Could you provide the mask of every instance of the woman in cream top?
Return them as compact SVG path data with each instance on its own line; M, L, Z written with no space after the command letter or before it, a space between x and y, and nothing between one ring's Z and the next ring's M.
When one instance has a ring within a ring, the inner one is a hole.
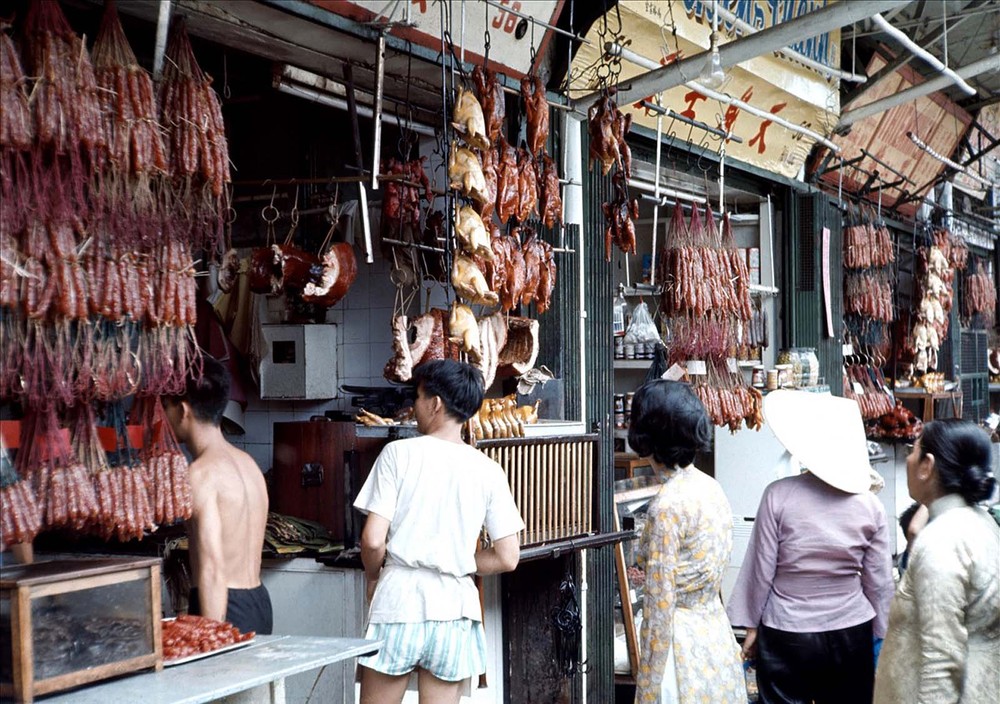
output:
M889 623L876 674L875 704L995 704L1000 701L1000 527L983 507L976 505L992 497L997 484L991 472L991 448L987 435L972 423L949 419L928 423L907 459L908 490L913 498L929 507L929 521L913 543L908 567L901 580L890 610Z

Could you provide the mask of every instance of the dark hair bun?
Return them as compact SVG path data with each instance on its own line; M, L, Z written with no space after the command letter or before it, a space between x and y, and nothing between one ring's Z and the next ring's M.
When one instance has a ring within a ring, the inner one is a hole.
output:
M687 384L673 381L655 380L644 385L635 393L632 406L632 415L628 438L629 445L641 456L650 456L668 467L689 465L694 460L697 450L707 450L712 444L712 426L702 403Z
M993 495L997 483L992 472L987 467L970 466L961 477L961 493L969 503L976 503L985 501Z

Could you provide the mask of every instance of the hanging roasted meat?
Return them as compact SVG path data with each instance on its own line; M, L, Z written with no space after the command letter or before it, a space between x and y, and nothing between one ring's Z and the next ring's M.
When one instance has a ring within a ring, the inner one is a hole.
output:
M331 307L341 300L355 280L357 273L357 262L352 245L345 243L336 243L331 246L321 259L322 269L318 282L307 283L303 288L301 297L304 302L319 305L327 308Z
M618 150L620 157L619 164L619 168L623 170L626 179L630 179L632 174L631 169L631 151L626 139L631 127L632 117L631 113L623 113L615 106L616 115L612 125L612 132L618 144Z
M477 65L473 70L472 78L476 86L485 121L487 138L495 144L502 131L505 117L505 100L503 88L495 72Z
M516 217L520 202L520 177L519 173L517 152L502 135L497 144L497 149L499 156L497 167L498 178L496 212L501 223L506 224L511 217Z
M520 299L521 304L528 305L535 299L538 283L540 279L541 251L536 247L537 239L535 232L526 227L521 230L526 234L526 238L521 247L525 264L525 279L526 283Z
M470 362L477 363L481 358L480 332L479 325L472 311L468 306L455 301L452 306L449 322L449 337L450 341L461 346L468 356Z
M546 227L553 228L557 222L562 222L562 201L560 191L559 177L554 160L546 152L542 156L541 191L541 214L542 220Z
M537 310L539 314L545 313L550 307L556 280L557 270L553 247L547 242L540 240L536 240L536 245L539 249L540 267L540 274L535 297Z
M472 258L458 253L454 258L452 272L452 284L457 293L472 303L480 303L486 305L496 305L498 301L498 295L490 290L487 284L483 273Z
M453 113L452 124L456 131L464 140L467 144L482 150L489 149L491 145L487 133L483 110L476 96L463 88L459 88Z
M276 264L273 251L270 246L254 249L251 254L250 264L248 274L248 284L251 291L258 294L277 295L282 292L281 279L281 270L280 265Z
M486 200L478 205L478 211L484 222L490 219L495 209L498 189L497 151L493 149L482 150L482 169L486 185L486 190L487 196Z
M413 232L419 231L420 213L420 202L422 198L429 202L434 199L429 180L422 166L427 157L421 157L407 162L401 162L393 158L387 163L383 163L381 169L384 176L394 177L383 182L384 191L382 210L382 231L396 237L401 235L405 227L411 228Z
M518 148L518 157L519 198L517 212L517 219L523 223L533 215L538 216L538 176L534 158L532 154L522 148Z
M503 290L499 291L501 308L505 311L509 311L515 308L519 303L525 288L528 284L526 277L526 267L524 254L518 237L512 233L504 236L506 253L505 262L505 274Z
M595 161L600 164L602 174L607 176L613 165L619 161L620 157L618 142L614 132L614 125L616 118L617 107L607 93L594 103L588 111L589 153L589 158L592 166Z
M595 160L601 164L602 174L607 175L616 163L624 172L626 178L631 178L631 152L626 140L631 126L631 114L622 113L611 98L610 93L606 93L593 104L588 112L588 130L590 138L589 154L591 166Z
M638 216L638 199L629 199L626 186L626 178L624 172L618 170L612 179L616 194L615 199L608 203L603 203L602 208L606 219L605 242L606 261L610 261L612 244L616 244L623 252L635 254L636 245L634 221Z
M521 96L524 101L527 120L527 139L530 152L535 155L544 149L549 133L549 107L545 97L545 87L540 77L536 75L532 77L526 76L521 79Z
M486 202L489 197L487 186L479 158L472 150L466 147L459 147L453 142L451 146L449 161L449 186L456 189L463 195L472 199L481 204Z
M455 232L462 250L471 255L477 255L489 260L493 259L493 254L488 233L482 219L472 207L467 205L456 209Z
M408 320L406 316L395 316L391 322L393 342L393 356L386 364L383 371L384 378L402 383L409 381L412 377L413 360L408 339Z

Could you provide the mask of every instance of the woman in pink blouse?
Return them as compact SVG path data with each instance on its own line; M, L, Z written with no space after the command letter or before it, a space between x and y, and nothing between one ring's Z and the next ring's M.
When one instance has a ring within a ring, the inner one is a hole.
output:
M870 491L869 465L862 420L855 401L802 391L776 391L765 397L764 412L768 425L788 451L808 470L800 475L781 479L768 486L761 500L747 552L727 608L732 625L748 627L742 655L748 659L756 657L760 701L764 704L871 704L874 674L873 639L883 637L893 588L888 524L882 504Z
M732 550L732 510L718 482L693 466L696 451L709 448L713 430L703 405L687 384L656 379L640 388L634 396L628 444L641 456L646 457L665 484L651 503L638 558L645 571L645 590L636 701L663 704L692 704L699 701L715 704L746 704L747 694L737 645L720 599L720 585Z

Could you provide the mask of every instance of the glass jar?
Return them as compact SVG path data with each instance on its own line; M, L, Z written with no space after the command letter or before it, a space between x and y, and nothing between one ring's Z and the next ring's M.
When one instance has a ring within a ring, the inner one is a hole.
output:
M803 374L803 386L811 387L818 385L820 373L818 356L816 348L802 348L800 351L800 358L802 362Z
M803 379L803 369L802 352L800 348L792 348L791 351L792 377L792 385L795 389L804 386Z
M777 382L778 388L793 388L793 368L792 364L777 364L776 367L777 373Z

